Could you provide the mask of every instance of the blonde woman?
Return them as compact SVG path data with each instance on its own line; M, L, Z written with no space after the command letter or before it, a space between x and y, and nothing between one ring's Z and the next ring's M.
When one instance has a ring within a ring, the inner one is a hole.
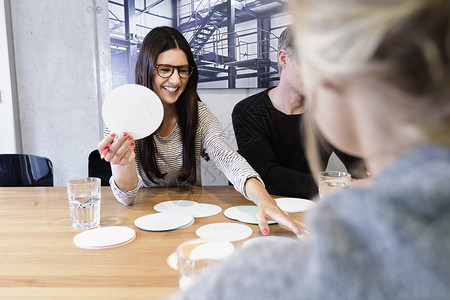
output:
M309 241L256 245L245 250L176 299L414 299L449 299L450 257L450 2L446 0L295 0L292 5L300 63L305 80L307 96L313 106L307 109L310 117L309 135L317 129L336 147L343 151L363 157L374 179L370 186L354 187L320 200L308 216L307 225L311 234Z

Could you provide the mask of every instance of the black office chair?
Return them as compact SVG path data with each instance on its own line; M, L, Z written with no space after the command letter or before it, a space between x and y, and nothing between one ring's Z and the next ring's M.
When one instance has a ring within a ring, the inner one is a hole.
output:
M112 175L112 172L110 163L106 161L101 159L98 150L94 150L89 154L88 163L88 176L91 177L96 177L101 179L101 185L104 186L109 186L109 180Z
M0 186L5 187L39 186L53 186L53 166L51 160L45 157L25 154L0 154Z

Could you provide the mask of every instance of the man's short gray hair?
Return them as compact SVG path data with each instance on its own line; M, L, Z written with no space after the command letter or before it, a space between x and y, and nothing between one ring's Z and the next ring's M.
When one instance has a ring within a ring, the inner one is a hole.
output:
M277 53L281 50L285 50L290 57L294 52L295 50L294 43L294 39L292 29L290 25L283 30L278 40L278 46ZM279 73L281 73L281 66L279 61L278 60L278 65Z

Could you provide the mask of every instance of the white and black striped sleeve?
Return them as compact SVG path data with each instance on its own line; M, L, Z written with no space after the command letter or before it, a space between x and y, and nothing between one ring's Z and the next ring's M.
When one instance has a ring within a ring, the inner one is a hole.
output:
M203 148L214 162L218 169L222 171L230 182L234 185L235 189L245 196L248 200L248 197L245 192L245 184L248 179L253 177L263 182L259 175L248 163L242 156L237 153L225 135L221 125L217 119L204 104L200 102L199 105L199 124L201 131Z

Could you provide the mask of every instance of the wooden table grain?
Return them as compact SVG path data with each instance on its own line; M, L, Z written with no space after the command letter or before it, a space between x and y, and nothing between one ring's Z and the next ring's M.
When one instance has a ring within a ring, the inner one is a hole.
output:
M195 233L196 229L204 225L217 222L235 222L224 217L223 211L232 206L253 204L230 186L196 188L196 192L192 194L179 194L179 188L161 188L141 189L133 206L124 206L115 200L109 187L102 187L101 214L101 226L127 226L136 230L136 239L129 244L117 248L98 250L89 250L76 247L73 243L72 238L81 231L72 229L68 201L65 187L0 188L0 299L158 299L178 292L178 272L167 265L167 258L181 242L198 237ZM149 232L138 229L133 223L136 218L155 212L154 205L162 201L174 200L178 197L190 197L199 202L215 204L222 208L222 212L215 216L195 219L194 224L186 228L164 232ZM271 235L294 236L290 231L276 224L270 226ZM250 239L261 235L257 225L249 225L254 231ZM233 243L238 247L246 240ZM299 213L296 218L303 218Z

